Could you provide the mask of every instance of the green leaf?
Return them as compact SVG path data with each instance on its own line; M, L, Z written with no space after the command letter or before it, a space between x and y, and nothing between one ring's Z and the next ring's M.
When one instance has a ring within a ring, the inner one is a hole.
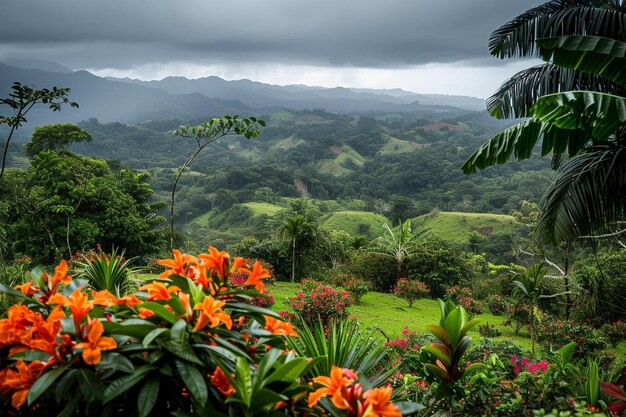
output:
M252 380L252 376L249 365L243 358L239 358L236 365L236 377L233 382L236 390L235 396L240 399L242 403L246 405L249 409L251 402L253 381Z
M451 345L451 341L450 337L448 333L445 329L440 326L434 325L430 324L432 325L429 325L425 326L425 329L430 332L434 335L443 343L447 345Z
M168 329L164 328L157 328L155 329L154 329L144 337L142 344L146 347L150 345L157 337L163 333L168 331Z
M485 364L481 363L474 363L467 367L464 371L464 376L480 370L486 369L487 367Z
M412 415L417 413L427 408L423 404L410 401L401 401L393 403L399 408L402 415Z
M164 319L170 323L173 324L177 322L177 319L174 313L173 313L168 310L163 306L159 304L154 302L147 301L138 306L140 307L148 309L154 312L158 316Z
M469 330L479 324L481 320L480 318L474 318L466 323L461 330L460 337L461 338L463 338Z
M259 390L254 392L254 396L251 402L250 409L255 410L260 410L269 405L273 406L279 401L285 401L289 399L285 396L268 389L263 388Z
M577 342L571 342L563 346L559 351L560 358L562 366L567 364L572 363L574 353L577 346Z
M268 385L276 381L290 381L300 377L302 373L308 365L308 360L304 358L295 358L290 361L286 363L281 365L280 367L270 374L270 376L264 381L264 385Z
M136 369L135 373L123 376L111 382L105 389L104 394L103 404L110 402L118 396L124 393L144 379L144 376L151 372L154 368L149 365L145 365Z
M170 333L170 337L172 341L181 344L185 341L185 335L186 335L185 331L187 327L187 323L185 319L179 319L172 327Z
M195 400L197 402L203 407L206 403L208 399L208 391L204 377L198 369L192 365L186 362L178 360L175 360L176 369Z
M423 365L429 370L437 377L443 381L450 381L450 374L438 366L433 364L427 364Z
M27 296L20 291L7 286L1 283L0 284L0 292L1 292L8 295L17 297L29 300L31 300L31 298Z
M626 88L626 75L624 71L626 67L626 43L618 40L604 37L584 35L586 36L566 36L538 39L538 43L543 59L547 61L551 60L557 65L575 70L598 75L615 82Z
M442 362L446 367L450 367L452 363L452 355L450 350L445 344L441 343L432 343L432 344L423 348L423 350L430 353Z
M33 404L65 371L69 365L64 365L54 369L46 372L37 379L28 391L27 402L29 406Z
M43 362L47 362L51 358L50 354L40 351L32 350L34 351L26 351L18 352L10 356L8 359L13 360L23 360L27 362L31 362L37 360Z
M191 347L187 342L181 344L173 341L166 341L162 343L163 347L180 358L201 366L205 364L197 357L194 351Z
M160 382L159 378L149 378L141 389L137 398L137 408L139 417L145 417L149 416L158 398L159 391L160 387Z

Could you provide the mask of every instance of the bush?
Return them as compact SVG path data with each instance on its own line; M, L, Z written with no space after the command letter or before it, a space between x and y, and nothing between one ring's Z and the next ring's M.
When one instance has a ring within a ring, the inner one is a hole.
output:
M386 345L396 354L399 364L399 371L402 373L413 373L420 370L423 366L423 364L419 357L421 343L418 342L418 337L415 331L409 332L408 327L404 326L402 333L402 337L389 341ZM429 345L432 342L428 342Z
M363 252L356 252L350 258L348 268L351 274L362 278L371 282L374 290L381 292L391 292L397 279L397 268L395 263L392 258Z
M428 294L429 290L426 284L416 280L410 280L406 278L401 278L397 280L397 284L394 290L394 294L399 297L408 301L409 307L412 307L414 301L423 297Z
M329 286L324 285L314 288L310 293L301 290L293 297L287 300L296 313L302 317L305 322L311 325L320 320L324 323L329 323L333 320L339 320L347 317L347 308L351 305L350 294L344 291L339 291Z
M484 337L487 338L493 338L498 337L502 335L502 332L494 325L487 323L483 323L478 326L479 334Z
M495 354L504 363L516 354L519 357L529 356L529 352L516 343L508 340L495 341L488 339L482 339L478 345L470 351L466 359L471 362L486 362L489 357Z
M229 282L230 270L249 273L244 283L262 291L268 272L258 262L250 269L241 269L242 258L230 259L227 253L210 248L211 253L198 256L203 260L175 251L175 258L159 262L170 267L162 276L169 279L146 283L139 292L117 298L107 290L84 292L80 281L70 278L65 260L56 268L54 274L42 274L19 289L26 303L10 307L8 318L0 321L0 330L3 336L0 346L0 415L32 416L63 415L101 416L106 415L270 415L287 400L293 404L310 390L303 375L309 360L287 353L286 336L296 336L293 326L272 311L249 305L247 299L252 290L245 290ZM18 361L8 360L8 355L19 351L22 357ZM19 295L15 290L3 289L13 295Z
M474 314L480 314L484 311L481 303L473 298L471 290L467 287L463 287L456 285L449 288L445 290L445 299L450 300L456 304L461 306L465 308L469 313Z
M345 290L349 292L352 297L353 302L358 304L363 296L368 293L371 287L371 283L362 279L358 278L351 278L344 282L343 286Z
M605 349L607 345L606 340L601 332L588 325L575 322L571 320L557 320L546 317L537 326L537 341L545 350L550 351L557 350L571 342L577 342L575 357L579 359L587 356L592 353Z
M487 306L493 315L499 316L505 314L508 308L509 304L506 299L499 295L491 295L486 301Z
M614 346L616 346L622 341L626 340L626 322L621 320L613 323L608 323L602 326L601 330L610 343Z
M306 293L310 293L314 291L316 288L326 285L324 283L318 280L308 277L310 278L305 278L300 281L301 289L302 291Z

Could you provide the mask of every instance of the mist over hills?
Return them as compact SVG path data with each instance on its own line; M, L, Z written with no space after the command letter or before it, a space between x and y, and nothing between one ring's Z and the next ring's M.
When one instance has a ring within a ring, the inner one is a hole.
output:
M42 88L49 88L54 86L71 88L71 99L79 103L80 108L53 113L42 107L34 109L29 118L29 125L78 121L96 118L103 122L141 123L152 120L194 120L228 114L243 114L256 116L282 109L298 110L317 109L340 113L358 113L403 112L414 113L429 119L442 119L484 109L484 101L472 97L417 94L398 89L382 90L314 87L298 85L280 86L245 80L227 81L215 76L191 80L183 77L168 77L159 81L146 81L98 77L86 71L72 71L68 68L53 62L37 60L11 60L9 65L0 63L0 94L5 97L14 81Z

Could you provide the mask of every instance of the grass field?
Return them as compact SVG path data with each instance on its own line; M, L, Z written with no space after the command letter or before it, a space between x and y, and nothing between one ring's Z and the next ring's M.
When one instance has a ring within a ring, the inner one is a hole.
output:
M508 215L480 213L440 212L435 214L429 214L417 217L412 220L412 225L415 230L430 229L432 235L439 237L445 240L459 243L463 243L468 241L469 232L476 231L484 235L496 234L515 233L517 226L513 217Z
M320 172L336 176L340 176L352 172L352 170L345 166L349 158L356 166L361 166L364 164L365 158L353 149L345 145L341 147L341 153L337 154L336 159L329 159L321 161L319 167Z
M354 316L367 328L377 328L381 330L391 339L400 337L404 326L408 326L410 331L415 331L419 334L426 333L425 326L429 324L438 324L440 312L437 300L417 300L410 309L407 302L391 294L371 292L363 297L360 304L351 306L349 313ZM274 297L276 302L274 309L292 311L286 300L294 295L300 288L299 284L285 283L281 282L267 288ZM525 348L530 349L530 339L522 332L518 335L514 335L512 328L501 325L505 318L501 316L494 316L490 314L480 314L482 322L496 325L503 333L503 337L494 340L506 339L513 340ZM469 333L475 342L479 342L482 336L474 329Z
M362 235L364 232L359 230L360 225L365 225L366 229L375 235L380 233L382 225L387 219L383 216L371 212L359 211L338 211L333 213L327 218L323 220L322 227L327 230L342 230L354 235Z
M386 134L383 135L387 138L387 142L378 152L379 154L384 155L390 155L411 152L415 151L416 147L409 142L410 141L401 140Z

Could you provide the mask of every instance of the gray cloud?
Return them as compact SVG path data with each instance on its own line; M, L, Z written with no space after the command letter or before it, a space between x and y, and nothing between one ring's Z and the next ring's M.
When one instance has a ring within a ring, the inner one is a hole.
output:
M103 0L21 0L17 1L3 1L0 20L0 56L49 59L76 68L112 68L127 69L146 64L176 62L191 62L199 64L242 63L269 63L380 68L402 68L431 63L451 63L463 61L497 66L499 61L488 58L487 39L491 31L523 11L540 3L535 0L439 0L435 2L422 0L320 0L313 2L297 0Z

